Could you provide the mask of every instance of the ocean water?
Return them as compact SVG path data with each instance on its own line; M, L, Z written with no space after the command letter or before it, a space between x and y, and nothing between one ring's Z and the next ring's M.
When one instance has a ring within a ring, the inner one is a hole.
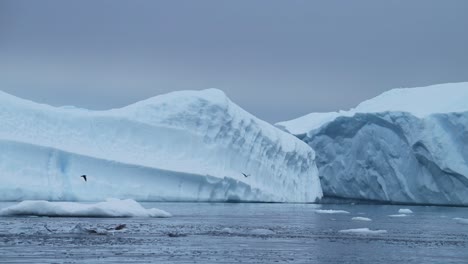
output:
M468 218L468 208L417 206L328 204L324 205L303 204L207 203L142 203L146 207L156 207L172 213L173 218L98 218L0 217L0 263L374 263L468 263L468 221L458 220L453 218ZM102 234L76 233L76 226L104 229L125 223L127 228L120 232ZM340 230L367 228L371 230L386 230L376 234L348 233ZM414 213L404 217L389 217L398 213L399 208L410 208ZM317 210L344 210L350 213L336 214L325 211L317 214ZM353 221L352 217L367 217L373 221ZM7 206L12 203L0 203L0 208Z

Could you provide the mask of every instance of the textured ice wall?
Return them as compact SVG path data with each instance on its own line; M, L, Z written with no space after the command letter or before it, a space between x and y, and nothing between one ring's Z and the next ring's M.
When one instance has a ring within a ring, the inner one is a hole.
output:
M442 114L434 115L421 119L407 113L395 112L381 113L357 114L352 117L340 117L310 134L303 140L316 150L318 167L323 189L325 195L349 198L412 203L468 205L468 112L462 113Z
M256 118L233 103L219 90L176 92L148 99L123 108L104 111L93 111L71 108L57 108L20 99L0 92L0 178L2 182L0 196L1 200L42 199L65 200L99 200L106 197L129 198L140 200L203 201L224 201L229 200L246 201L311 202L322 196L313 150L298 139ZM89 180L85 184L80 176L87 173ZM251 175L246 179L242 173Z

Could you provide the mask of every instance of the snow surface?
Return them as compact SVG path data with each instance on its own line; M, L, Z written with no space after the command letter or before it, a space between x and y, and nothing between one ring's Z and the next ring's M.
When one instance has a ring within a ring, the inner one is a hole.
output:
M394 89L362 103L352 110L332 115L327 113L327 118L323 119L317 114L287 122L277 124L285 130L292 132L312 147L317 152L317 164L324 194L328 196L346 198L421 204L458 205L468 205L468 129L468 82L407 89ZM313 128L308 128L303 123L312 123Z
M371 230L368 228L357 228L355 229L351 229L341 230L338 232L343 233L358 234L367 235L383 234L388 232L385 230Z
M354 217L350 220L357 221L373 221L369 218L365 217Z
M403 209L399 209L398 212L400 214L412 214L413 212L412 210L408 209L401 208Z
M23 201L19 203L0 210L0 216L16 216L20 215L31 216L70 217L171 217L171 214L165 211L156 208L146 209L134 200L128 199L124 200L114 199L108 199L104 202L89 204L85 204L73 202L60 202L38 201Z
M349 212L344 210L333 210L329 209L331 210L323 209L319 209L315 210L316 213L323 214L349 214Z
M251 115L230 101L223 92L214 89L199 91L182 91L154 97L122 108L103 111L93 111L70 107L54 107L25 100L0 92L0 182L0 200L38 200L99 201L107 197L130 198L142 201L263 201L286 202L313 202L322 196L315 159L315 152L302 141ZM86 183L79 177L83 173L89 177ZM242 173L251 175L247 179Z

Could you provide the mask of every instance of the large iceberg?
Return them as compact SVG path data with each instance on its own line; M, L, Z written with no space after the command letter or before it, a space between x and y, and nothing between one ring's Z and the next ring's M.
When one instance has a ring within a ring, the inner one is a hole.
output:
M324 195L338 197L404 203L435 204L468 205L468 83L455 83L424 87L391 90L362 103L355 108L348 111L312 114L290 121L278 123L277 126L296 135L311 146L317 152L317 162Z
M182 91L154 97L122 108L103 111L95 111L66 107L54 107L24 100L0 91L0 200L38 200L99 201L107 197L130 198L141 201L256 201L279 202L315 202L322 194L315 159L315 154L307 144L246 112L227 98L223 92L214 89L199 91ZM86 182L79 176L83 174L88 175Z

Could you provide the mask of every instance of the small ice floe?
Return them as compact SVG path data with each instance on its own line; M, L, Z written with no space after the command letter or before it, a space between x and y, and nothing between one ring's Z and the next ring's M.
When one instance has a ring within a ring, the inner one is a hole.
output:
M465 224L468 225L468 219L464 218L453 218L453 221L454 219L457 223L461 224Z
M233 234L234 232L232 228L229 228L227 227L220 230L221 233L229 234Z
M368 235L380 234L387 233L387 231L385 230L371 230L368 228L358 228L356 229L352 229L340 230L339 233L359 234Z
M349 214L349 212L348 211L340 210L333 210L329 209L331 210L323 209L319 209L315 210L316 213L323 214Z
M70 230L70 233L79 234L92 234L101 235L114 234L114 233L122 231L126 229L126 225L124 224L120 224L114 227L104 228L97 228L99 227L93 228L87 228L83 227L79 224L76 224L74 228ZM48 228L45 225L46 229L50 232L54 232Z
M390 217L406 217L409 215L405 214L395 214L391 215L387 215Z
M369 218L365 217L354 217L350 220L357 221L373 221Z
M250 231L250 234L260 236L264 236L277 234L275 232L269 229L254 229Z
M24 201L9 207L0 210L0 216L42 216L65 217L171 217L171 214L165 211L154 208L148 209L145 208L135 201L130 199L123 200L115 199L108 199L104 202L86 204L74 202L52 202L39 200L37 201Z
M403 208L401 209L399 209L398 212L400 214L412 214L413 212L412 210Z

